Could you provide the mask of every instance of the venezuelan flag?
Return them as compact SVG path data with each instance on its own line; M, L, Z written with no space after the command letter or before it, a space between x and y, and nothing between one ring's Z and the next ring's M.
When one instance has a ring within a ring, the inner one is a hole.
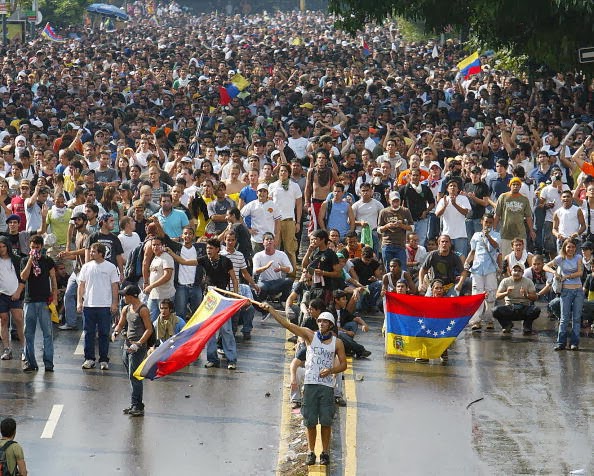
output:
M213 290L209 290L202 303L191 318L180 332L162 344L140 364L134 374L137 379L141 380L145 378L152 380L166 376L184 367L197 359L207 342L228 319L241 309L248 299L235 299L225 297Z
M385 346L387 354L429 359L438 358L451 344L483 303L485 298L485 294L455 297L429 297L400 294L389 292L386 295L386 329Z
M247 88L250 84L250 82L244 77L241 74L237 73L233 76L232 75L231 81L232 85L236 87L239 92L240 92Z
M457 68L460 70L460 74L465 78L467 78L475 74L478 74L481 70L481 65L479 57L479 53L478 50L472 54L461 61L457 64Z
M64 38L56 34L52 28L49 22L48 22L44 28L41 33L42 36L50 40L50 41L59 42L65 42Z

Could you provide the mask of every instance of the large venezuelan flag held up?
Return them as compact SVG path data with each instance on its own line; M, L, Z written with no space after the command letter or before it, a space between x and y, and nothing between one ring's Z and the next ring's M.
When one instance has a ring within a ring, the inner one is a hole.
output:
M481 65L479 57L479 52L475 51L474 53L469 56L465 58L457 64L457 68L459 69L460 73L465 79L473 75L481 72Z
M142 362L133 375L140 380L146 378L154 380L175 372L196 360L208 341L226 321L242 308L249 299L235 299L225 297L213 290L209 290L202 303L191 318L180 332L163 343L149 356Z
M419 358L433 359L439 357L457 337L484 301L485 294L455 297L429 297L400 294L389 292L386 295L386 329L385 346L387 354Z

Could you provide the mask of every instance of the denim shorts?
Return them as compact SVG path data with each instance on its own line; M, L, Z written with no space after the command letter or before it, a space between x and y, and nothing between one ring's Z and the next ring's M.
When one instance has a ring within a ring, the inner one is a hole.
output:
M4 294L0 294L0 313L8 313L12 309L23 309L23 300L17 300L13 301L10 296Z
M305 427L313 427L319 424L323 426L332 426L335 411L334 388L328 386L316 384L304 384L303 399L301 409L301 413L303 417L303 422Z

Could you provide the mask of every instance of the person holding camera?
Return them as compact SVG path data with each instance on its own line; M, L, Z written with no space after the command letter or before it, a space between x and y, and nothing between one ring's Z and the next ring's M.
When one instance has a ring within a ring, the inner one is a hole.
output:
M501 255L499 252L499 233L493 231L493 216L490 214L484 214L481 221L482 230L474 233L470 241L470 252L464 263L464 270L471 272L472 284L472 295L486 293L486 303L492 305L495 303L495 295L497 288L497 275L501 268ZM474 332L482 329L482 318L486 311L486 307L481 307L482 312L472 319L471 328ZM494 328L492 319L487 321L487 329L490 330Z

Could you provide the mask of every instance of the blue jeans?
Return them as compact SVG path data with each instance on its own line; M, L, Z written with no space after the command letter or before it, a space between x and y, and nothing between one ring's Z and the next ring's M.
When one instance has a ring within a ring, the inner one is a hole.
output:
M367 290L368 292L362 295L356 306L357 311L362 311L362 310L377 306L379 305L379 299L382 285L380 281L376 281L367 285Z
M188 310L188 303L190 307L189 316L192 316L202 301L203 297L203 292L201 287L192 285L183 285L179 284L176 286L175 303L175 313L187 322Z
M473 237L474 233L482 231L482 227L481 220L480 218L478 219L467 219L465 223L466 227L466 231L468 240L469 240Z
M122 358L129 377L131 388L131 405L136 406L143 407L143 384L142 380L138 380L133 374L145 358L147 354L147 348L145 344L139 347L138 351L131 353L128 352L126 346L124 346Z
M109 362L108 352L109 348L109 341L111 325L111 312L109 307L83 307L83 315L85 336L84 337L84 352L85 360L95 360L95 336L98 331L99 362Z
M560 296L561 302L561 316L558 333L557 344L564 346L566 345L568 335L567 328L570 321L572 328L570 337L570 345L579 345L580 332L582 311L584 298L584 293L581 287L574 289L563 289Z
M464 238L456 238L451 240L452 242L452 247L454 251L464 256L465 258L468 254L468 238L462 237Z
M281 302L286 301L292 289L293 279L287 278L278 279L267 281L259 281L258 285L261 289L259 297L260 301L264 301L269 297L273 296L279 293L282 293L281 298Z
M242 334L248 334L252 331L253 327L253 321L255 313L255 308L251 305L248 307L243 307L238 314L239 319L242 323ZM251 288L245 284L239 284L239 294L250 299L254 298ZM234 335L236 330L234 329Z
M429 217L418 220L414 226L414 231L418 236L420 245L425 247L426 245L427 238L429 227Z
M38 367L35 355L35 339L36 325L38 321L43 334L43 359L45 368L53 369L53 354L54 354L51 318L49 310L46 302L32 302L30 303L24 303L24 318L25 324L24 328L25 342L25 354L26 360L31 367Z
M232 319L228 319L219 330L222 342L223 350L229 363L235 363L237 360L237 351L235 339L232 328ZM207 361L219 364L219 359L217 355L217 337L215 333L209 340L207 344Z
M383 245L382 248L382 255L384 262L386 272L389 272L389 266L390 260L396 258L400 260L401 264L401 269L406 272L407 266L407 259L406 248L394 245Z
M77 288L78 290L77 276L74 272L69 277L64 297L65 325L66 324L73 327L78 327L77 299Z

